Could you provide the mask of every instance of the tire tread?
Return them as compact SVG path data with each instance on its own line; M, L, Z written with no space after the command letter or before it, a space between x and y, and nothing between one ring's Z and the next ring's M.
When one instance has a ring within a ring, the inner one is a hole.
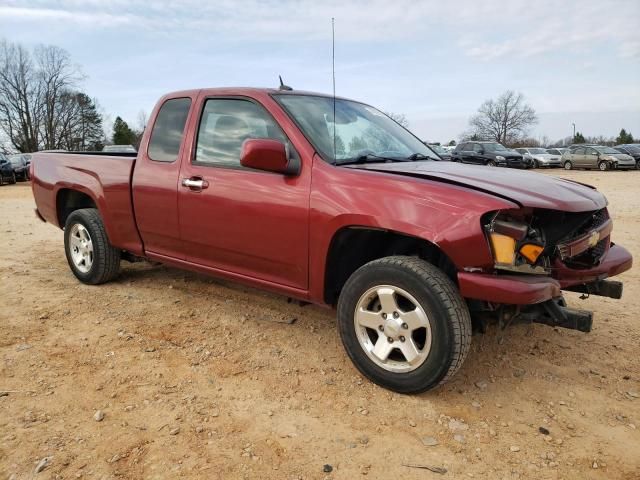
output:
M69 228L72 223L76 222L75 218L80 217L81 220L92 228L90 232L94 246L94 251L98 251L99 255L94 255L94 261L97 260L97 264L94 264L96 270L91 272L89 277L83 278L76 275L79 279L85 283L96 285L108 282L114 279L118 276L120 269L121 251L110 244L105 228L98 210L94 208L78 209L71 213L67 219L65 226L65 230Z

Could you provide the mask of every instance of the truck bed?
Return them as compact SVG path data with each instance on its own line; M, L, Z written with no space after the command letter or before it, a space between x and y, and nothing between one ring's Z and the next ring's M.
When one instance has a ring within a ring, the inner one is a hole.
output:
M131 178L136 159L135 154L122 152L57 152L53 153L34 153L32 161L32 188L39 215L47 221L63 229L66 216L65 205L68 195L78 195L73 190L87 196L88 207L92 203L101 211L107 233L112 244L117 247L139 255L143 254L143 246L136 226L131 193Z

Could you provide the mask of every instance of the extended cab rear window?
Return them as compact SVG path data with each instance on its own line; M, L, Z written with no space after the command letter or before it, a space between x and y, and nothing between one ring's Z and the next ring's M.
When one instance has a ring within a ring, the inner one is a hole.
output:
M191 104L191 99L187 98L168 99L161 107L152 130L148 151L149 158L155 161L164 162L174 162L178 156L184 133L184 129Z

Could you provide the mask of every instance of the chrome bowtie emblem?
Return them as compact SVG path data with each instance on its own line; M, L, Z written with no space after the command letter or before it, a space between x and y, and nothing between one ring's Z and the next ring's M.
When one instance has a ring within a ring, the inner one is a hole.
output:
M590 247L595 247L599 241L600 240L600 236L599 232L595 231L593 232L592 232L589 238L589 243Z

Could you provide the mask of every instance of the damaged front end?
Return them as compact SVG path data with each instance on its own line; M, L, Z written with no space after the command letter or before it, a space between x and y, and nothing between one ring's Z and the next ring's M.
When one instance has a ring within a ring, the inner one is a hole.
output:
M481 221L494 259L494 266L466 269L458 274L461 292L480 321L481 329L488 314L492 314L503 327L516 321L535 322L587 332L592 328L592 312L568 308L562 296L562 290L581 292L584 299L593 294L620 299L622 294L622 283L605 279L629 269L632 263L631 255L622 247L611 243L612 222L606 207L594 211L580 212L568 212L540 209L518 209L488 213Z

